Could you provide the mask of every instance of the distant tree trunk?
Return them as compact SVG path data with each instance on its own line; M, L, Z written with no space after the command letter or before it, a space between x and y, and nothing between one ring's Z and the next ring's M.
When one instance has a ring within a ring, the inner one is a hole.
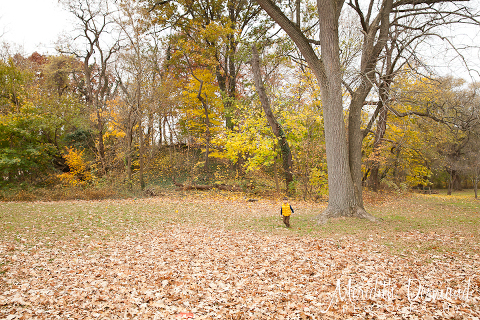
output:
M191 73L194 78L199 82L199 88L197 96L198 99L201 103L204 110L205 115L206 135L206 141L205 148L206 146L205 155L205 159L204 168L205 172L209 172L209 149L211 140L210 123L209 113L208 106L206 99L202 96L203 84L204 82L198 78L194 75L193 70L191 70Z
M453 181L453 177L452 170L448 169L447 170L449 174L449 176L447 184L447 195L451 195L452 193Z
M275 158L274 165L274 178L276 190L277 193L280 193L280 188L278 174L278 170L276 160Z
M126 145L127 143L126 149L127 147L126 154L126 164L127 180L128 188L132 187L131 181L132 183L132 138L133 134L132 129L130 126L127 128L126 137Z
M287 139L282 127L276 119L271 109L269 101L262 80L261 75L259 54L255 45L253 45L252 50L253 54L251 62L255 84L261 103L270 126L280 145L282 156L283 167L285 175L286 192L291 193L290 187L293 180L292 168L293 164L292 155Z
M454 170L453 173L453 189L456 191L462 191L462 183L460 173L459 175L458 171Z
M143 127L141 122L140 120L138 125L139 143L139 178L140 186L141 190L144 190L145 186L144 175L144 142Z
M154 121L153 112L149 111L148 112L148 119L147 138L145 139L146 143L147 148L148 147L152 147L155 145L154 141L155 137L154 132Z
M461 185L461 179L457 171L452 169L447 169L448 173L449 173L448 188L447 195L451 195L452 193L452 191L460 191L462 190Z
M233 130L233 124L232 117L234 110L234 101L236 97L236 75L235 58L237 43L233 36L228 36L228 42L227 55L225 63L225 75L221 74L219 65L217 66L216 75L218 84L220 89L225 95L223 102L225 113L225 125L228 130Z
M205 161L204 168L205 172L209 172L209 155L210 151L209 149L211 140L210 123L208 107L205 100L199 93L199 97L201 97L202 104L204 108L205 115L206 135L206 140Z
M97 112L97 116L98 144L98 152L100 160L101 168L101 174L103 175L105 174L107 170L105 156L105 148L103 139L104 133L104 127L103 120L98 108L97 107L96 114Z
M143 191L145 187L144 174L144 135L142 123L143 113L141 109L141 97L142 95L140 78L137 78L137 85L136 92L137 90L136 99L136 108L138 124L139 146L139 181L141 190Z
M158 122L158 129L159 135L158 146L160 147L162 145L163 137L163 127L162 122L163 116L160 116Z
M169 122L167 116L165 119L168 127L169 133L170 146L174 144L173 139L173 133L174 135L172 127Z
M381 84L379 89L380 93L379 105L376 107L380 109L379 110L375 135L373 150L373 156L374 158L372 162L370 176L370 183L373 191L378 192L380 183L379 178L379 173L380 163L379 159L377 159L380 147L381 147L382 141L386 131L386 128L388 112L387 106L385 105L388 98L389 93L390 81Z
M478 199L478 189L479 177L479 173L477 168L475 171L474 180L473 178L474 182L474 189L475 199Z
M377 160L379 150L386 128L387 109L384 105L381 109L377 123L377 128L375 133L375 137L373 149L373 156L375 157L372 162L370 176L370 184L374 192L378 192L380 183L379 180L379 172L380 164L378 158Z

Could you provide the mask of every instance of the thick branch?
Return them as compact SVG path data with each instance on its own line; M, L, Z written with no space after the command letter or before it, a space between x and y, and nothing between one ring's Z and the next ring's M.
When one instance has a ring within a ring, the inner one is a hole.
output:
M310 42L299 27L294 23L288 19L278 6L271 0L255 0L275 22L276 21L295 43L317 77L317 79L321 79L321 84L326 82L325 68L322 60L318 57L310 44Z
M393 5L394 9L395 7L399 7L405 5L422 5L420 4L430 5L438 3L457 2L465 2L470 0L456 0L452 1L440 0L399 0L401 1L396 1Z

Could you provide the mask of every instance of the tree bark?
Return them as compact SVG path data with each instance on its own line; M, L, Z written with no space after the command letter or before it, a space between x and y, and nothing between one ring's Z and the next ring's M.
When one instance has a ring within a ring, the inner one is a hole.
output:
M274 179L276 191L279 195L280 191L280 187L278 175L278 170L276 160L275 158L273 167L274 171Z
M293 163L291 151L285 134L282 127L275 117L271 109L270 104L263 82L261 75L259 54L255 45L252 45L252 58L251 63L254 76L255 85L260 99L261 104L273 133L278 140L281 150L283 167L285 175L285 185L287 194L291 194L291 183L293 180L293 176L292 169Z
M160 115L158 121L158 132L159 134L158 147L161 147L163 143L163 127L162 123L163 115Z
M452 170L447 168L447 171L449 175L449 178L447 184L447 195L451 195L452 194L453 180L453 172Z
M358 134L348 137L360 141L347 141L356 147L348 149L343 111L342 94L342 74L340 62L340 55L338 31L338 19L342 1L318 0L317 3L319 16L321 56L325 66L325 76L323 86L321 83L321 90L324 113L325 133L329 190L329 203L326 213L319 218L323 220L331 217L344 216L360 216L375 220L372 216L368 215L364 209L361 197L361 185L355 184L355 180L361 182L361 171L359 178L356 172L352 173L350 159L358 158L359 152L361 164L361 138ZM349 128L350 132L357 131L360 124L355 120L360 117L354 113L362 112L356 109L350 111L350 123Z
M458 171L454 170L453 173L453 189L456 191L460 191L464 190L462 188L461 177Z
M365 211L361 198L361 141L357 141L361 133L359 121L362 109L356 110L351 123L356 139L351 157L356 157L360 154L359 167L358 161L354 163L354 175L351 170L342 99L342 75L339 54L338 20L343 3L341 0L318 0L317 5L319 16L321 59L317 56L310 43L297 25L288 19L278 7L270 0L256 0L272 19L276 21L295 43L315 75L320 85L324 114L325 134L328 174L329 196L328 208L318 218L319 223L325 223L329 217L352 216L366 218L372 221L377 220ZM354 180L360 183L354 184Z

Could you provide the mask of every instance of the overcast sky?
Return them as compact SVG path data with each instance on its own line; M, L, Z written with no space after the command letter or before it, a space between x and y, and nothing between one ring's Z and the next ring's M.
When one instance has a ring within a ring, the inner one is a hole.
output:
M72 29L72 24L71 19L68 13L62 9L57 0L0 0L0 34L1 36L0 41L6 41L10 43L23 46L25 54L30 54L37 50L40 53L55 53L54 44L63 32L67 32Z
M73 17L59 5L57 0L0 0L0 42L5 41L13 45L19 45L23 47L23 54L28 55L36 51L42 54L55 54L55 43L61 35L73 31ZM433 59L438 71L442 74L452 74L470 81L469 77L473 75L478 80L480 72L479 27L471 29L459 28L457 26L455 31L457 43L464 45L476 45L476 48L471 49L463 56L474 71L468 74L462 60L453 58L453 51L446 52L441 47L431 48L431 52L424 52ZM17 53L17 47L13 46L12 51ZM480 3L480 0L474 0L473 3Z

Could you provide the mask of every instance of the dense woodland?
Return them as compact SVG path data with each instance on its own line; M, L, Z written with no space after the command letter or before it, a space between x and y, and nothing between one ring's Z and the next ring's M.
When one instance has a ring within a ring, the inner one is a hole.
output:
M454 45L455 26L462 25L478 28L478 12L473 3L449 1L372 1L370 5L361 1L329 1L337 5L329 20L319 1L253 1L237 0L189 1L80 0L62 2L77 23L74 30L59 41L57 54L24 54L3 43L0 65L0 162L2 196L42 190L74 190L76 195L84 191L104 190L106 196L137 191L177 187L210 188L270 194L286 194L307 199L326 199L338 176L334 169L343 165L337 156L343 149L358 206L362 207L361 189L379 190L387 188L394 190L448 188L449 192L463 188L477 188L480 172L480 87L470 79L464 79L454 74L440 74L436 68L447 61L427 55L426 47L445 42L472 71L463 55L471 44ZM334 30L334 38L327 37L328 30Z

